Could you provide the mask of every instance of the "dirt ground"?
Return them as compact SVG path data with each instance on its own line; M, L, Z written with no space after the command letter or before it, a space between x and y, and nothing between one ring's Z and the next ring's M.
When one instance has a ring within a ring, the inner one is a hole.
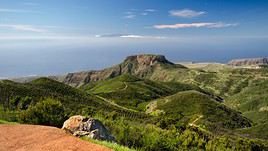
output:
M95 144L85 141L67 134L63 130L53 127L42 126L32 125L0 125L0 151L111 151L111 149Z

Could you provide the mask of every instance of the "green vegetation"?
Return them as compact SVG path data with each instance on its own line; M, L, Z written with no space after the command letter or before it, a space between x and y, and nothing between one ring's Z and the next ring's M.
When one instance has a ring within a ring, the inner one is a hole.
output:
M27 109L28 110L23 111L21 115L20 116L20 120L24 123L39 124L52 126L56 126L61 127L63 122L67 119L65 114L63 105L58 101L56 100L50 99L46 99L42 101L41 101L34 105L30 105Z
M136 150L132 149L129 148L118 144L105 141L101 141L87 138L88 137L84 137L81 139L88 141L92 143L98 144L104 146L105 146L112 149L116 151L134 151Z
M151 107L149 103L148 109L151 114L161 111L161 116L165 117L169 117L169 122L172 118L174 122L178 122L177 124L183 123L192 121L192 120L202 116L198 123L199 123L200 127L204 127L211 131L217 131L221 128L225 128L229 129L249 127L252 125L249 120L245 118L239 113L233 110L214 100L209 96L196 91L186 91L184 92L180 92L174 95L166 97L162 99L157 100L156 104ZM168 123L163 125L169 125Z
M255 124L253 128L242 130L242 131L250 133L252 133L255 137L259 137L268 139L268 86L268 80L262 79L256 79L258 80L253 80L249 86L245 88L239 93L231 97L226 100L226 104L231 107L242 112L244 116L252 120Z
M25 123L49 125L61 127L64 120L70 116L79 114L96 118L102 121L107 128L117 140L117 144L93 140L88 140L111 148L117 150L158 150L156 151L180 150L268 150L268 121L268 70L264 68L258 69L245 69L239 68L235 69L230 67L219 65L210 65L200 68L189 69L182 66L163 62L149 66L139 66L143 69L136 73L134 69L138 68L138 61L131 62L131 57L120 66L120 70L128 70L127 74L114 74L112 68L105 70L105 74L109 75L107 80L89 83L79 88L75 88L59 82L46 78L40 78L28 83L18 83L6 80L0 82L0 123L10 123L6 121L11 121ZM130 67L122 69L124 67Z
M98 95L103 96L101 97L107 98L113 102L122 106L128 107L133 109L137 109L144 110L142 103L165 96L171 95L175 93L180 91L193 90L204 91L198 87L188 84L184 84L176 82L157 82L149 80L141 79L131 75L126 74L109 80L103 81L98 82L93 85L88 85L84 86L84 90L91 94Z
M20 83L16 83L11 81L6 81L0 82L0 101L1 111L0 118L10 121L18 121L18 115L25 111L31 106L33 106L39 102L45 100L46 98L50 98L54 100L58 100L64 107L65 115L72 115L81 114L84 112L95 114L97 113L105 115L110 112L114 111L122 116L132 118L143 117L147 115L140 113L132 113L132 111L123 109L113 104L109 104L101 99L95 96L88 94L83 91L64 84L50 79L45 78L41 78L25 84Z
M167 68L169 69L163 68L156 70L151 76L147 77L152 80L172 82L177 82L190 84L195 85L210 93L226 98L237 93L242 90L241 89L242 87L247 86L249 80L253 78L258 75L265 76L266 76L268 72L263 70L261 71L252 70L248 69L216 69L217 66L214 66L214 72L197 69L187 69Z
M7 121L17 122L18 121L17 117L19 113L19 111L7 110L3 110L5 109L1 106L3 105L0 105L0 119Z
M227 135L215 135L209 132L205 131L198 127L187 126L183 128L177 128L175 124L170 124L170 127L167 129L163 129L153 124L142 123L135 121L130 121L123 118L117 118L113 119L109 118L95 117L100 119L109 129L116 138L117 142L123 146L127 146L131 148L135 148L138 150L150 151L151 150L157 150L161 151L174 150L267 150L268 145L265 141L249 139L236 136L231 137Z
M0 124L18 124L15 122L9 122L5 120L0 119Z
M260 65L261 68L263 68L267 69L268 67L268 65Z

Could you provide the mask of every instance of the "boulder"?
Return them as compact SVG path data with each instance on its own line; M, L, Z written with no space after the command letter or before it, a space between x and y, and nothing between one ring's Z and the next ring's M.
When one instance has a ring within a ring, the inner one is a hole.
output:
M69 119L64 122L62 129L63 129L73 134L75 131L78 131L80 126L85 118L85 117L78 115L77 116L73 116L69 118Z
M97 119L90 118L78 115L70 117L68 120L67 119L64 123L62 129L63 129L67 132L68 132L77 137L88 137L92 139L104 140L109 141L115 142L115 139L109 132L102 123L102 122Z

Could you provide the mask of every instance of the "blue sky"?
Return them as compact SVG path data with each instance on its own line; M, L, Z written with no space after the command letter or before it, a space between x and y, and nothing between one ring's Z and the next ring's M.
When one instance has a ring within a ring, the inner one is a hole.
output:
M59 74L67 72L83 70L98 69L118 63L127 55L139 53L150 53L163 54L173 61L212 61L225 62L232 58L268 56L268 1L264 0L184 0L0 0L0 77L34 75Z

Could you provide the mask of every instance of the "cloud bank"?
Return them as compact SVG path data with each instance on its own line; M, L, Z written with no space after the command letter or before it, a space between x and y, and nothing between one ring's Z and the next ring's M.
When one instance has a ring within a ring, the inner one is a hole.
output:
M202 23L186 23L170 24L154 25L154 28L159 29L171 29L188 28L198 28L202 27L211 28L220 28L236 26L239 24L235 23L231 23L231 24L229 23L225 24L227 23L218 22L212 23L214 22L204 22Z
M29 2L26 2L22 3L23 5L30 6L38 6L40 4L37 3Z
M36 13L36 11L30 10L15 9L14 9L0 8L0 13Z
M136 16L137 15L131 14L124 16L125 19L134 19Z
M156 10L154 9L146 9L143 11L148 12L156 12Z
M103 35L97 35L94 37L99 38L122 38L137 39L165 39L165 37L157 36L152 36L142 35L126 34L107 34Z
M173 10L169 11L170 16L178 17L187 18L191 18L200 16L205 14L207 12L201 11L196 11L188 9L184 9L182 10Z
M122 18L127 19L133 19L140 16L146 16L153 13L157 11L158 10L152 9L139 10L137 9L131 9L131 10L124 13L125 14L127 14Z
M31 25L27 25L13 24L0 24L0 28L7 28L20 31L28 31L32 32L43 33L48 32L47 30L36 27Z

